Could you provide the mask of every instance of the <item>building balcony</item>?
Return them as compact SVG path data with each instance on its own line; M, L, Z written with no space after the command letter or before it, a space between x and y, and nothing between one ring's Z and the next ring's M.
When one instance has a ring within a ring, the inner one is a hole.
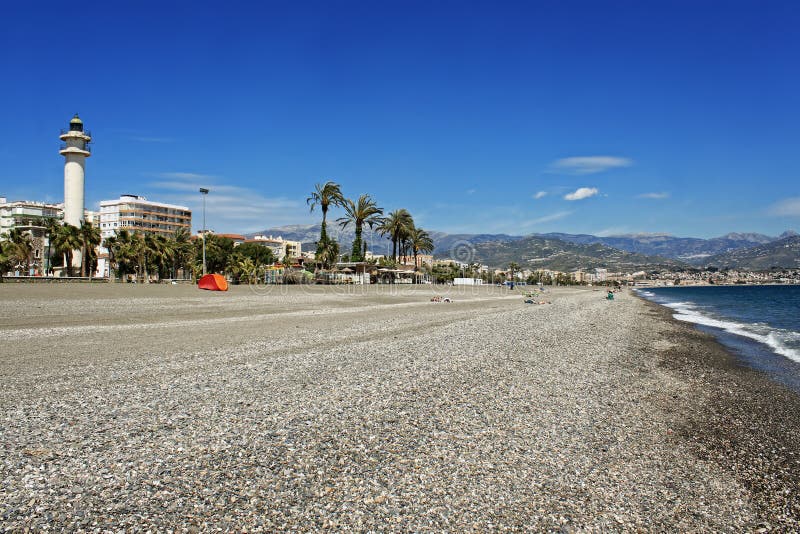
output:
M89 130L79 131L72 130L63 128L61 128L60 131L60 135L65 136L65 135L78 134L88 137L91 137L91 133Z
M77 152L77 153L84 152L91 153L91 148L90 143L85 143L83 148L78 147L69 145L65 143L61 143L59 149L60 153L64 153Z

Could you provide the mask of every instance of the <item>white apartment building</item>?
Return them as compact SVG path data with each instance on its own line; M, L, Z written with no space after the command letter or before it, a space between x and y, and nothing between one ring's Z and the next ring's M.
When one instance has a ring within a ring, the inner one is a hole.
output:
M251 239L247 239L245 243L254 243L268 247L272 250L273 254L279 261L283 261L287 255L293 258L298 258L302 256L302 243L298 241L285 240L280 236L276 237L260 235L256 235Z
M9 235L12 229L19 229L30 234L33 247L31 255L31 272L26 274L35 274L45 272L49 267L48 247L49 239L46 226L49 220L55 220L60 222L63 216L63 205L32 201L16 201L8 202L5 197L0 197L0 238Z
M0 197L0 236L6 235L14 228L30 231L33 237L39 237L43 235L46 224L49 219L55 219L60 221L63 216L63 205L31 201L19 201L7 202L6 197Z
M123 195L117 200L106 200L100 202L100 216L99 221L102 238L110 237L120 230L124 229L132 232L155 233L166 237L172 235L179 229L185 229L187 233L191 231L191 211L188 207L151 201L142 196L134 195Z

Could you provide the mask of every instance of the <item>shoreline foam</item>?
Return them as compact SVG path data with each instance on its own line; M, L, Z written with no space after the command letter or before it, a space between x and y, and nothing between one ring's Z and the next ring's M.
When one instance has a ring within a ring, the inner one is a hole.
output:
M675 348L664 355L661 365L703 389L706 400L695 405L688 410L680 432L699 459L711 460L730 472L747 487L760 514L760 524L771 530L796 530L800 525L800 428L800 396L794 391L776 382L763 372L741 364L738 358L712 334L700 331L691 323L680 321L673 317L673 309L639 296L637 297L672 326L670 335L675 341Z

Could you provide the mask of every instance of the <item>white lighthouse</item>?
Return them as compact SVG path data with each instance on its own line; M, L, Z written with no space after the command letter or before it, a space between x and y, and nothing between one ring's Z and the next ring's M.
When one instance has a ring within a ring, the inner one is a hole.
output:
M63 130L59 138L63 141L60 152L65 157L64 180L64 222L79 228L84 219L84 203L85 159L90 156L90 149L88 145L91 140L89 133L84 131L83 123L76 113L70 121L68 132Z

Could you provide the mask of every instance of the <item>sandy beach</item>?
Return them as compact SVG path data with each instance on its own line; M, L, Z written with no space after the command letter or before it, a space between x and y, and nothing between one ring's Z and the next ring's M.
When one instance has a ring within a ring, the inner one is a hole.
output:
M101 531L132 528L186 531L366 530L371 531L760 531L800 529L800 401L796 394L743 367L710 337L672 319L667 311L624 291L611 303L591 288L555 288L542 297L553 304L525 305L522 291L430 287L234 287L227 293L202 292L191 286L148 285L29 285L0 283L0 526L9 531L33 529ZM433 295L450 296L452 303L430 303Z

